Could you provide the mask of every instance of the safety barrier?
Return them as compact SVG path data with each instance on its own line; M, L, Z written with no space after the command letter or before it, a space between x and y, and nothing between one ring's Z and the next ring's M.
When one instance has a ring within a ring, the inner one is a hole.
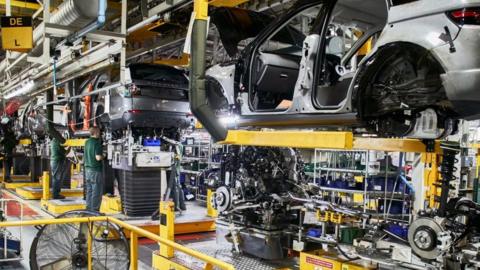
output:
M130 270L138 270L138 237L145 237L183 253L205 262L205 266L204 269L210 269L217 268L227 270L235 270L232 265L219 260L192 249L186 247L167 239L161 237L157 235L113 217L103 216L96 216L92 217L78 217L70 218L48 219L21 221L14 221L0 222L0 228L11 227L36 226L41 225L76 223L88 223L89 228L93 222L108 222L113 223L130 232ZM88 270L92 269L92 264L91 245L87 244L88 248ZM91 243L91 235L88 235L87 243Z

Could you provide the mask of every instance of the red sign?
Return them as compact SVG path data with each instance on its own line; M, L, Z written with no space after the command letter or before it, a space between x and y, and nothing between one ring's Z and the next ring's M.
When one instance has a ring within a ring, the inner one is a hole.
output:
M328 268L332 269L333 268L333 264L327 261L326 261L319 259L307 256L306 258L306 262L311 264Z

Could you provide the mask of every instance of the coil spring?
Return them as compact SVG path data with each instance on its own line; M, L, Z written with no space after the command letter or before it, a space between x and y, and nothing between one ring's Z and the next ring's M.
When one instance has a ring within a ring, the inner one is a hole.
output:
M457 170L454 163L457 163L456 155L460 152L460 147L459 143L455 142L442 142L440 145L443 151L443 155L441 165L440 173L442 177L441 182L441 193L439 201L440 204L439 209L439 216L445 216L446 212L446 208L448 200L449 195L449 191L451 187L451 182L456 180L457 178L454 174Z
M455 151L444 149L442 162L441 165L441 170L440 172L442 176L442 181L446 181L448 182L455 181L457 178L454 174L457 170L456 166L455 168L455 163L457 163L459 159L456 159L456 155L459 151Z

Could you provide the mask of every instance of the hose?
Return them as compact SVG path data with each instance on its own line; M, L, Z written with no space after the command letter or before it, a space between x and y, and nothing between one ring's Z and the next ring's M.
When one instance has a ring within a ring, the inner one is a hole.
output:
M351 257L343 250L341 248L339 244L337 244L336 247L339 252L345 257L349 260L352 261L360 259L361 258L357 256L355 257Z
M191 58L190 87L190 93L189 97L192 114L199 120L215 141L223 141L227 136L227 130L220 122L217 118L212 108L208 102L206 90L206 83L205 75L206 63L205 59L206 43L206 36L208 25L208 20L200 19L195 18L193 25L192 33Z

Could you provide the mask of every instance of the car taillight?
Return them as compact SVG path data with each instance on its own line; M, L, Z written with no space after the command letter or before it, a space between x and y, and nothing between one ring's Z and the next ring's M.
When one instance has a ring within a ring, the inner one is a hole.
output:
M480 25L480 8L476 7L477 8L466 8L449 12L448 14L451 19L458 24L463 25Z
M142 112L142 110L139 110L136 109L132 110L128 110L128 112L133 114L137 114Z

